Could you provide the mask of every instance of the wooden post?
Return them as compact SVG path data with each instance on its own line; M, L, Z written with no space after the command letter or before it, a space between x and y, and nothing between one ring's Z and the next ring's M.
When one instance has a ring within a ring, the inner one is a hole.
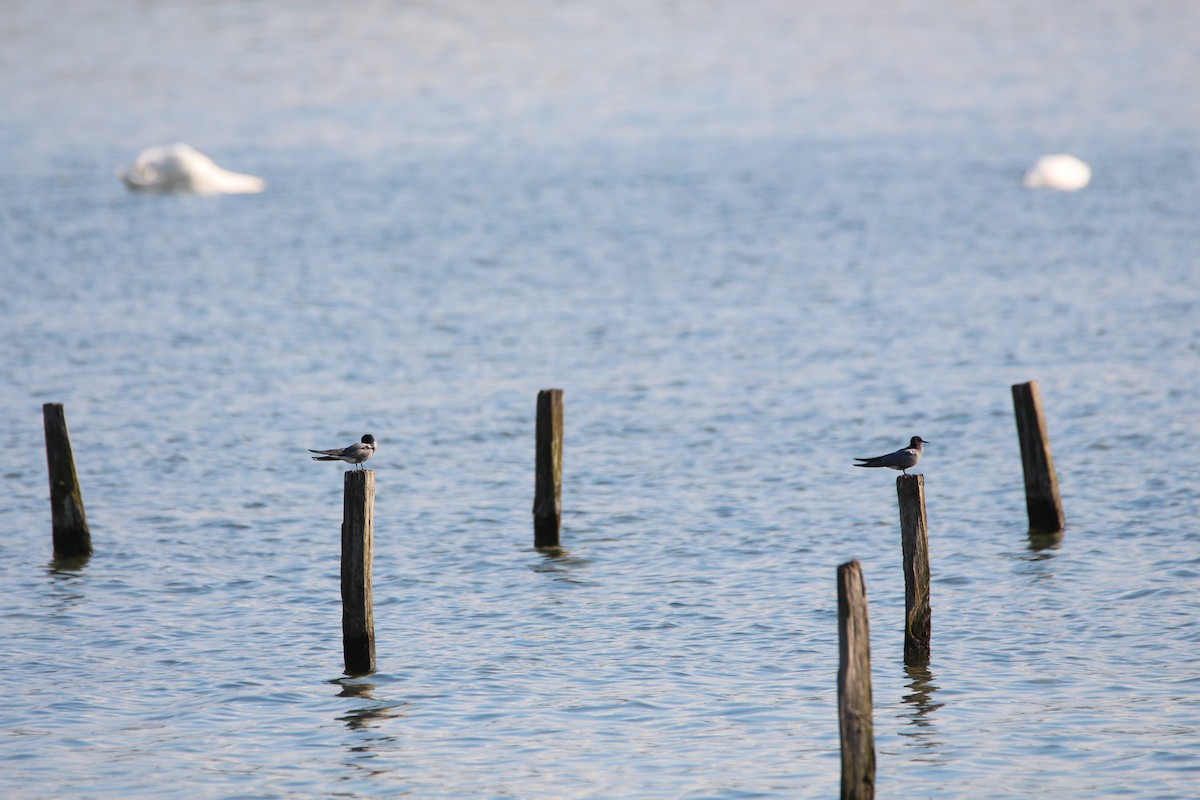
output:
M1065 519L1037 380L1013 386L1012 390L1024 475L1028 516L1031 530L1050 533L1062 530L1065 526Z
M345 472L344 491L344 512L342 532L341 588L343 608L343 641L346 673L353 676L370 674L376 669L372 582L373 546L373 517L375 474L373 470L349 470Z
M52 513L52 535L55 558L72 558L92 554L92 546L78 479L71 449L63 404L47 403L43 405L44 424Z
M837 567L839 648L838 695L842 767L841 796L842 800L873 800L875 785L875 753L873 733L873 707L870 666L868 609L866 592L860 562L852 561Z
M534 543L537 548L557 547L560 543L562 496L563 393L561 389L540 390L537 398L535 499L533 507L534 525Z
M897 476L897 489L899 501L906 602L906 618L904 660L905 665L927 664L930 658L931 637L930 571L928 547L928 530L924 491L924 476L920 474Z

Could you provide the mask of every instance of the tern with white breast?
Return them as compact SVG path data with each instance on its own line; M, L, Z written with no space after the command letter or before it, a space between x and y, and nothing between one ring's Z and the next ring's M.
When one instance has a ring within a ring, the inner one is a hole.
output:
M915 466L919 461L923 452L923 446L930 443L917 436L913 436L910 441L909 446L886 455L868 458L854 458L860 462L853 466L874 468L885 467L902 471L902 473L907 474L906 470Z
M362 436L361 441L344 448L325 450L308 450L319 455L313 456L313 461L341 461L357 465L360 470L363 463L371 458L376 453L376 445L375 438L370 433Z

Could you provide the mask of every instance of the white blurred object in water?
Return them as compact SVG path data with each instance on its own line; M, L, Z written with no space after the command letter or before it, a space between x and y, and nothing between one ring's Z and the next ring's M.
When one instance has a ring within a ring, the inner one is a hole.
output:
M1067 154L1042 155L1025 174L1022 185L1027 188L1046 188L1067 191L1074 191L1087 186L1091 178L1091 169L1087 164L1075 156Z
M192 193L201 195L254 193L263 192L266 183L260 177L228 171L216 165L210 158L186 144L177 143L169 145L152 147L141 152L128 170L116 172L130 190L163 193Z

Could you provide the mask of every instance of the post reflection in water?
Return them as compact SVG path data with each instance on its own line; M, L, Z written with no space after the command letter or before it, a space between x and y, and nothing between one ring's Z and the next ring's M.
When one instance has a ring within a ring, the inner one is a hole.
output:
M86 580L83 570L89 560L90 554L67 558L55 558L46 565L46 574L50 579L48 586L55 613L61 614L78 606L85 598L82 588Z
M940 751L942 747L933 713L945 704L934 701L934 696L939 687L933 683L934 677L927 665L905 665L905 670L907 681L905 685L910 691L901 698L908 709L900 714L910 722L910 728L898 732L909 746L927 751L916 758L925 761L943 761Z
M394 747L397 737L378 730L383 720L404 718L407 714L402 710L410 704L406 702L393 703L376 699L372 693L377 687L376 683L358 682L351 678L340 678L329 681L342 687L337 697L357 701L350 710L336 717L337 721L344 723L351 735L345 743L346 755L343 764L349 770L343 780L372 779L392 772L388 760L381 757Z
M1056 575L1054 563L1063 538L1062 532L1044 533L1030 531L1026 550L1015 552L1014 564L1016 573L1027 577L1028 585L1032 586L1045 582L1053 582Z
M69 577L78 577L91 558L91 554L83 554L78 556L62 557L54 557L47 566L47 571L51 576L58 577L64 576Z
M342 690L337 696L344 698L358 698L368 701L338 717L338 721L344 722L351 731L370 727L379 720L402 718L405 714L402 709L408 706L408 702L389 702L376 699L372 693L376 688L376 683L356 682L351 679L336 679L330 682L341 685Z
M1029 542L1028 547L1031 552L1036 553L1042 553L1045 551L1057 550L1060 546L1063 538L1063 531L1060 531L1048 533L1031 530L1028 535ZM1053 553L1045 552L1043 557L1047 558L1052 557Z
M545 574L558 581L574 584L581 584L586 583L574 574L578 570L590 565L591 560L570 555L569 551L561 547L537 549L541 559L530 564L531 571L538 573Z

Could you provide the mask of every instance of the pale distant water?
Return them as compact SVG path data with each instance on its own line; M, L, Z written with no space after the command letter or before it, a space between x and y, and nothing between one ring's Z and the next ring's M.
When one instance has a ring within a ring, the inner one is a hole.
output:
M870 594L880 798L1197 798L1200 789L1200 6L1190 2L816 3L769 2L51 3L7 2L0 20L0 699L0 796L7 798L829 798L838 795L836 565L860 558ZM346 445L368 431L378 437L375 586L379 673L343 679L338 562L343 466L309 462L304 448ZM894 473L852 469L851 458L887 452L923 436L933 579L933 660L926 671L902 665L903 593ZM1009 386L1033 378L1041 384L1070 527L1055 543L1028 538ZM111 173L145 147L185 140L228 168L266 179L263 195L209 198L131 196ZM41 403L65 403L96 552L85 566L52 566ZM566 390L564 553L532 550L533 426L537 390ZM1093 166L1093 184L1078 193L1024 191L1020 175L1040 154L1070 151Z

